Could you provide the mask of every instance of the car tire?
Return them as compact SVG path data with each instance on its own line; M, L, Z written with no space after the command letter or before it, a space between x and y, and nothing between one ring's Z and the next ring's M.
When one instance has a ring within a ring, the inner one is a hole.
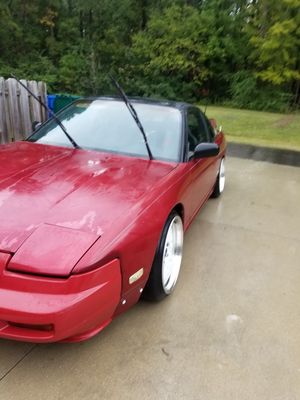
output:
M167 220L164 226L162 233L156 252L148 280L143 293L143 298L149 301L159 301L165 298L173 292L179 275L182 258L183 240L183 224L182 219L176 211L172 211Z
M216 198L220 196L224 190L225 184L225 158L222 158L220 165L218 174L217 178L213 191L211 195L212 198Z

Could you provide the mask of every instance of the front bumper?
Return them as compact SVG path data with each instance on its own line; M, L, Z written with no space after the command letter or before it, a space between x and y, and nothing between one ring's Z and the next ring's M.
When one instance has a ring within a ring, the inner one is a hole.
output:
M105 327L111 320L120 301L121 291L121 274L119 260L115 259L109 263L95 270L83 274L73 275L66 279L40 277L31 275L11 273L4 268L0 272L0 337L15 340L42 343L64 341L81 341L91 337Z

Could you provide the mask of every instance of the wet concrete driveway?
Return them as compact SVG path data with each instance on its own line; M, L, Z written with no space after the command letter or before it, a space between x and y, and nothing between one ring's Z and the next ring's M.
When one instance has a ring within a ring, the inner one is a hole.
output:
M300 398L300 168L234 158L227 160L227 188L222 198L209 201L199 214L186 236L182 272L176 292L161 304L140 303L130 311L117 319L105 330L91 341L80 344L35 345L0 341L0 400L61 399L171 399L253 400L258 399L291 400Z

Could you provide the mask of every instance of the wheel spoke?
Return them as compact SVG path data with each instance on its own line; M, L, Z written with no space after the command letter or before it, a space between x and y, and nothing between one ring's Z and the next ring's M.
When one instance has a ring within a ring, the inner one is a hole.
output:
M183 240L183 230L182 221L180 217L176 216L171 222L167 233L164 247L162 265L162 280L163 288L166 294L169 294L173 289L177 281L179 274L182 256Z
M220 165L219 176L219 192L222 193L224 189L225 185L225 165L224 158L223 158Z

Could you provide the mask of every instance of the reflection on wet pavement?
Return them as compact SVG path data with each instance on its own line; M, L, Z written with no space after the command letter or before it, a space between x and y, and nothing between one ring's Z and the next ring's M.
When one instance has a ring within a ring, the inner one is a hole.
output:
M260 161L265 161L273 163L300 167L300 151L296 151L284 149L271 148L265 147L255 146L246 144L230 143L228 145L228 155L234 157L249 159Z

